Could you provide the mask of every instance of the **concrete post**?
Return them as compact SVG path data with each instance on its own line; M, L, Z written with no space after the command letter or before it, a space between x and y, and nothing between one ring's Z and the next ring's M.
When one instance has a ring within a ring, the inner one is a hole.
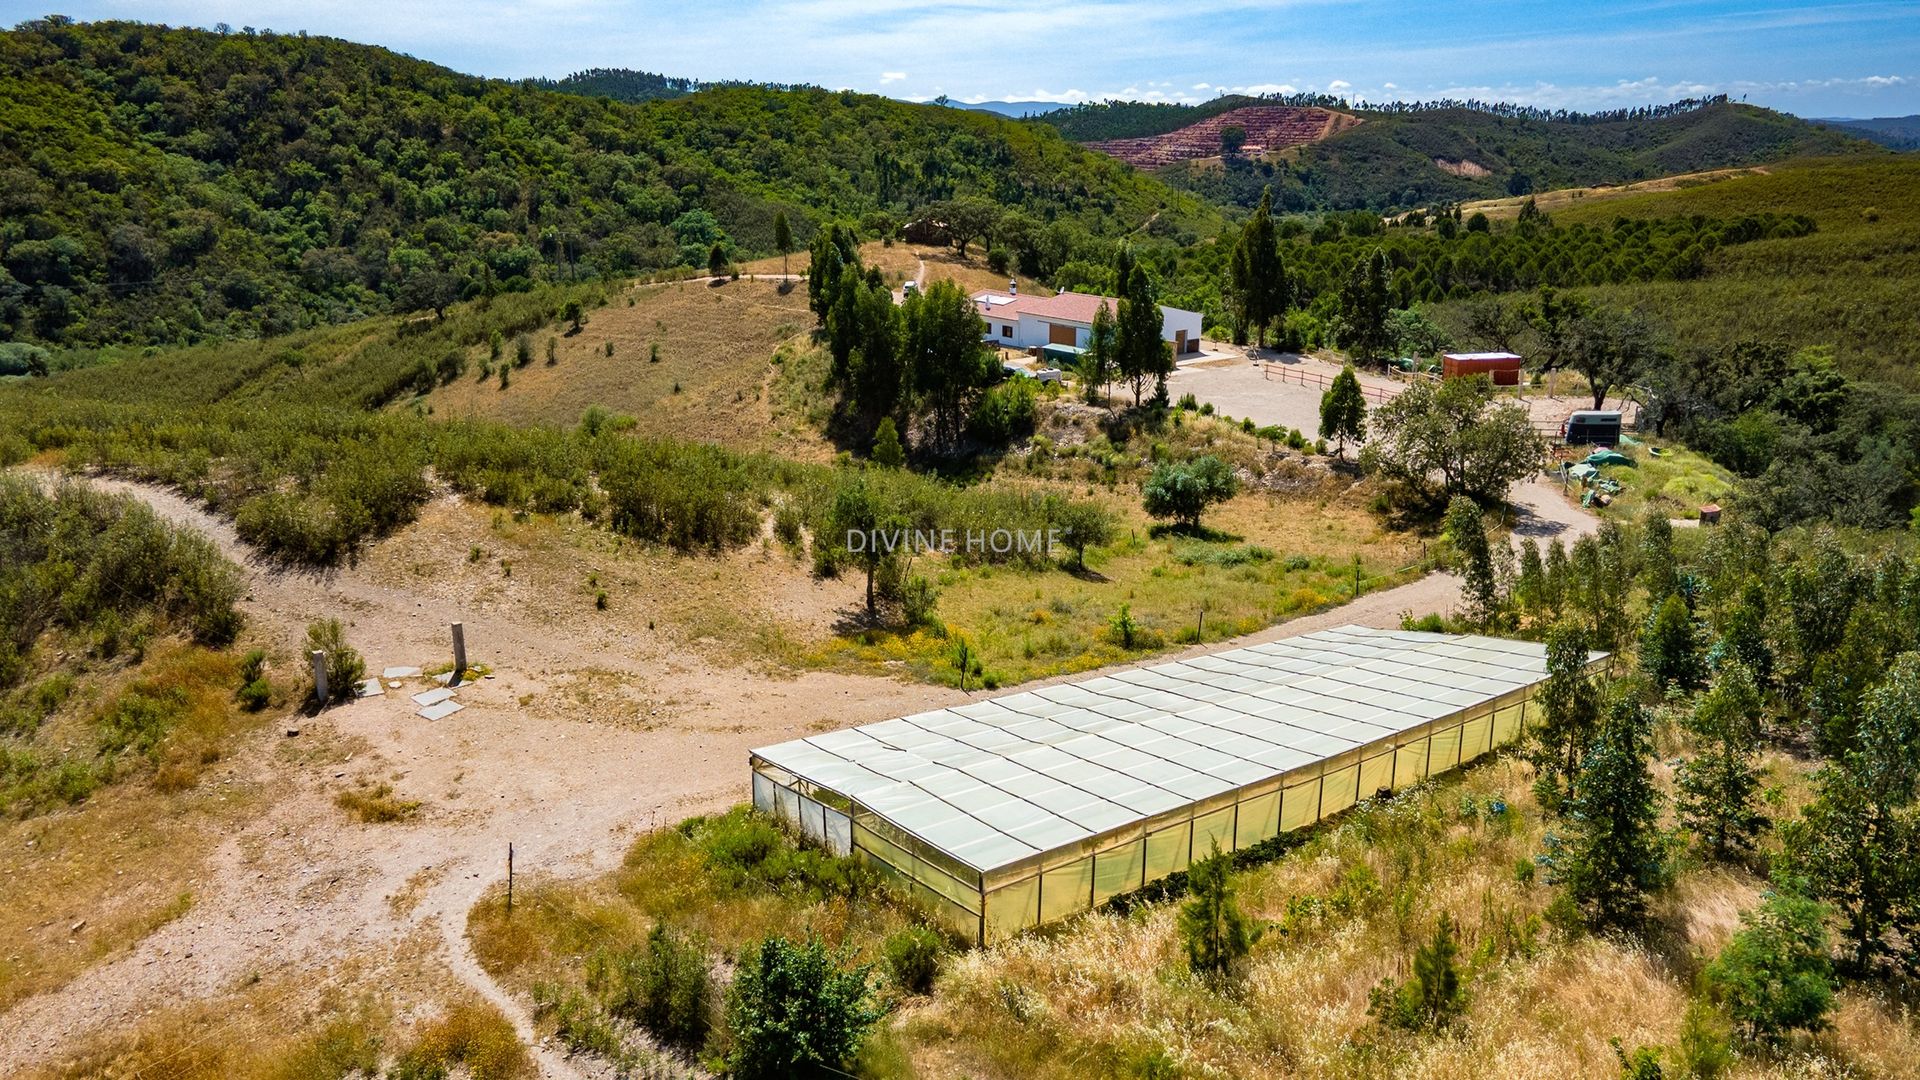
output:
M319 650L311 651L310 658L315 686L315 698L317 703L323 705L329 700L329 692L326 669L326 652Z
M465 671L467 666L464 638L463 622L455 622L451 626L454 656L453 681L458 682Z

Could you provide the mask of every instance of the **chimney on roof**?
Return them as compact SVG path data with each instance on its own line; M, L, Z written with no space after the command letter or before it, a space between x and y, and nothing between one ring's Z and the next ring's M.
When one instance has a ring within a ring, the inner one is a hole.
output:
M1017 279L1009 279L1009 292L1011 296L1017 297Z

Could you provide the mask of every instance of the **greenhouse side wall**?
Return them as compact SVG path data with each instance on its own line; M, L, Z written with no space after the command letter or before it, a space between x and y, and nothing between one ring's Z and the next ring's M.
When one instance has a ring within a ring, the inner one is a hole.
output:
M980 873L891 824L855 801L755 757L751 762L753 804L755 809L775 817L836 856L857 858L933 913L941 923L969 941L984 941Z
M1514 742L1525 728L1535 684L1494 700L1257 784L1242 788L986 875L982 941L987 944L1087 909L1184 869L1196 858L1206 858L1216 841L1223 852L1238 850L1327 819L1384 790L1397 791Z

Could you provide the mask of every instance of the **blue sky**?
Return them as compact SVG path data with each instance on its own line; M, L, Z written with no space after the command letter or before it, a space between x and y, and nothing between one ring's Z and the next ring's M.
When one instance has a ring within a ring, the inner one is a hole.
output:
M1324 90L1372 100L1471 96L1551 107L1608 108L1721 92L1805 116L1903 115L1920 112L1920 2L1815 3L1627 1L1616 4L1343 0L1036 0L710 0L669 4L642 0L470 0L457 4L359 0L87 0L55 9L79 18L129 18L182 25L232 24L325 34L384 45L470 73L507 77L562 74L586 67L631 67L699 78L803 82L923 99L945 94L956 100L1203 100L1223 91ZM51 0L0 0L0 22L9 25L46 13Z

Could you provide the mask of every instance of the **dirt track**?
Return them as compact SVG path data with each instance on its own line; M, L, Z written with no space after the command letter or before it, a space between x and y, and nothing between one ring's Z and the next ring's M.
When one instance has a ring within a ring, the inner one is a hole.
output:
M397 584L375 571L377 560L325 573L287 572L252 560L227 523L168 490L100 478L98 486L135 494L168 519L203 530L248 571L250 592L243 606L253 625L293 654L312 618L345 614L371 673L389 665L430 665L448 658L448 623L464 621L471 655L497 673L459 692L467 709L436 723L418 718L407 696L430 685L422 681L288 724L302 728L298 740L275 735L252 742L230 765L237 775L277 793L266 812L220 846L192 911L58 991L18 1003L0 1026L0 1059L21 1066L58 1057L90 1033L129 1026L158 1003L211 998L254 976L299 976L323 987L340 972L342 957L390 952L420 941L463 982L500 1005L532 1042L528 1011L488 979L468 950L464 922L475 900L504 876L505 845L515 843L518 871L571 875L614 866L634 832L737 802L744 796L747 750L810 731L862 723L961 700L960 691L881 678L817 672L784 677L716 662L640 629L639 619L584 630L541 617L531 604L447 593L429 578ZM1396 627L1402 614L1447 610L1459 596L1457 580L1434 575L1204 651L1349 623ZM399 794L428 804L415 823L377 826L355 822L333 806L333 795L360 778L391 782ZM1583 529L1592 521L1546 486L1518 492L1536 512L1532 530ZM387 555L406 555L412 545L467 543L418 525L382 543ZM585 677L645 687L644 705L618 696L587 697ZM577 1075L557 1050L540 1048L544 1075ZM348 756L288 754L316 742ZM570 695L576 708L555 708L554 699Z

